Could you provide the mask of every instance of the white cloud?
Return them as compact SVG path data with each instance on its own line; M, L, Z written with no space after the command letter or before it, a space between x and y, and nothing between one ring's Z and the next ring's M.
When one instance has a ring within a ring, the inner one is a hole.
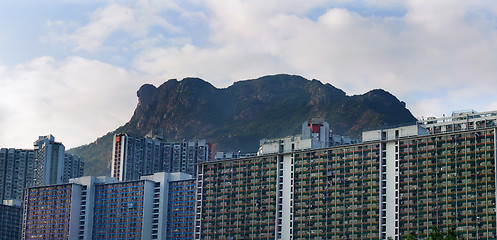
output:
M40 135L53 134L58 141L62 141L67 147L73 147L94 141L97 137L115 129L126 122L131 117L137 102L136 91L143 82L148 80L157 82L158 80L97 61L76 57L70 57L62 61L57 61L50 57L40 57L24 64L6 70L2 76L0 92L0 107L3 118L0 122L0 147L17 147L32 148L32 142Z
M91 16L91 22L87 25L80 28L73 34L68 37L76 46L75 49L80 50L95 51L100 49L107 38L112 34L120 30L126 30L130 31L135 30L134 34L143 34L144 29L137 28L135 22L134 11L128 7L116 4L110 4L104 8L96 10Z
M383 88L393 93L403 100L407 98L416 102L425 97L440 92L444 97L459 91L478 91L477 84L497 91L490 83L497 77L497 68L492 67L497 60L497 36L495 2L442 1L430 2L413 0L404 2L380 1L377 6L386 7L390 4L403 7L406 15L382 16L377 14L363 15L344 8L330 8L316 20L309 19L305 13L321 5L303 6L296 4L285 5L275 1L261 3L257 1L211 0L206 3L210 26L209 44L204 46L188 44L178 47L171 46L151 49L141 52L134 62L135 67L143 72L178 77L194 75L199 76L218 86L226 86L232 81L276 72L300 74L308 78L316 78L342 88L350 94L361 93L374 88ZM482 99L470 95L465 101L476 106ZM427 109L416 107L415 114L420 115L430 113ZM412 95L413 91L421 94L415 99ZM445 102L440 106L453 107Z
M415 116L419 119L425 119L429 117L442 117L442 114L449 113L446 111L450 111L450 109L446 109L446 99L438 97L439 98L428 98L422 99L415 103L410 109L411 111L419 113L423 113L420 115ZM450 115L445 115L448 116Z
M62 26L64 25L64 21L60 20L53 21L49 20L47 20L45 24L45 25L49 27L56 26Z
M166 40L164 36L161 34L156 35L158 36L146 38L135 42L131 46L133 50L140 50L149 48L150 46L154 46L160 42L164 41Z
M89 14L89 22L77 26L71 23L72 29L64 29L65 32L51 32L40 39L57 43L62 43L70 45L77 51L84 51L93 52L116 47L105 44L113 35L122 32L126 33L127 38L136 39L147 38L151 28L157 26L167 31L174 32L180 31L181 29L169 23L161 14L165 10L182 11L180 7L172 1L142 0L126 4L121 4L112 0L106 5L95 10ZM64 21L55 21L47 20L46 26L62 26Z
M0 130L31 119L50 119L24 126L22 134L42 134L53 133L59 138L55 130L73 128L63 122L77 123L75 136L81 136L85 143L127 121L136 103L135 92L141 84L140 75L102 62L133 62L132 68L149 76L158 76L164 79L192 76L200 77L219 87L226 87L236 80L255 78L268 74L283 73L295 74L328 82L350 94L362 93L375 88L386 89L403 100L416 116L437 116L457 109L472 108L481 112L497 106L492 93L497 91L495 86L497 53L497 4L492 1L475 1L451 0L429 1L409 0L315 1L285 0L264 1L246 0L196 0L182 1L140 0L125 3L121 1L108 1L87 15L85 20L55 18L46 22L49 32L44 38L103 60L99 62L72 56L61 61L48 57L41 57L14 67L0 66L0 92L3 98L0 102L0 112L9 114L8 118L0 115ZM12 105L11 101L25 103L23 109ZM87 129L103 129L97 134ZM57 122L59 127L54 127L47 122ZM108 53L111 48L116 54Z
M436 92L429 96L424 96L417 99L411 99L414 101L407 101L412 103L409 107L411 111L419 117L430 117L428 116L440 117L444 114L449 117L453 111L466 110L470 109L480 112L493 110L497 110L497 99L493 98L494 93L496 89L488 84L480 84L476 81L475 84L469 82L467 83L452 87L451 89L445 92L440 91Z

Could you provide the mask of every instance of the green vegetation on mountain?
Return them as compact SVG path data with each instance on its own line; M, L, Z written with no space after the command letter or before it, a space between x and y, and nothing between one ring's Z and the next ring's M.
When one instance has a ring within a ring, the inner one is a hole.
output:
M197 139L205 139L213 144L213 151L231 151L256 152L261 138L276 138L301 133L301 123L314 117L324 118L329 124L334 133L360 138L361 132L366 129L405 123L414 123L416 120L402 102L388 92L378 89L360 95L348 96L341 90L317 80L308 80L299 76L287 75L273 75L251 80L240 81L227 88L219 89L198 78L186 78L181 81L170 80L157 87L147 84L142 86L137 93L139 102L130 121L125 125L87 145L81 146L70 150L71 153L84 157L86 162L85 175L109 175L110 171L112 136L118 132L126 132L136 136L143 136L152 130L163 129L164 135L168 140Z

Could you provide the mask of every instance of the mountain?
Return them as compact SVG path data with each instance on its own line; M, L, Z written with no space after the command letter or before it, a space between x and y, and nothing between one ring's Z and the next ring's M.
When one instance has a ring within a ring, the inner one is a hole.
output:
M170 80L157 87L147 84L142 86L137 93L139 102L132 117L128 123L98 139L93 143L75 148L68 151L86 159L85 174L90 175L109 175L112 139L113 133L126 132L136 136L143 136L152 130L163 129L165 137L169 140L196 139L205 139L213 144L213 151L231 151L256 152L261 138L277 138L300 133L301 123L314 117L324 118L335 133L359 138L362 131L369 128L415 122L416 120L406 107L404 102L399 101L395 96L381 89L375 89L361 95L347 96L345 92L329 84L324 84L317 80L308 80L299 76L281 74L236 82L227 88L217 88L202 79L194 78L186 78L180 81Z

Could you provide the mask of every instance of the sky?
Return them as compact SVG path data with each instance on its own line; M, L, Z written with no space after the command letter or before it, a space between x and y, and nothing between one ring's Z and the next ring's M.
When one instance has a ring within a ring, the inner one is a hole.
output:
M403 101L416 118L449 115L454 111L465 109L480 111L497 110L497 9L497 2L492 0L442 0L432 1L410 0L401 1L389 0L316 0L310 1L292 0L72 0L0 1L0 148L33 148L33 143L39 136L51 134L68 149L92 142L101 136L125 124L131 117L138 101L136 93L140 86L147 83L158 86L169 79L182 79L188 77L199 77L219 88L228 87L236 81L282 73L299 75L309 79L316 79L342 89L349 95L361 94L381 87Z

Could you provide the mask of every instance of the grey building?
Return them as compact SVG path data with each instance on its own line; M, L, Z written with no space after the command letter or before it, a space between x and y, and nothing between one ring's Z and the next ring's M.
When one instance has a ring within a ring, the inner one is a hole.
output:
M59 142L55 142L54 138L51 134L46 136L40 136L38 140L34 142L35 152L36 150L37 156L36 166L35 173L35 181L37 186L47 185L54 184L63 183L65 150L65 146Z
M64 183L67 183L69 179L83 176L83 172L84 162L80 157L65 153L65 146L60 142L56 142L52 135L45 136L40 136L38 140L34 142L36 156L35 175L35 186L39 186Z
M208 143L204 140L200 140L176 142L168 142L159 137L134 137L123 133L114 135L112 154L111 176L121 181L138 180L140 176L147 175L159 172L181 172L196 175L196 163L208 161L210 154L210 148Z
M31 150L26 149L0 148L0 200L9 200L13 199L22 201L24 188L29 187L68 182L69 178L73 178L82 176L84 163L80 157L73 155L65 154L65 148L63 144L59 142L55 142L52 135L38 137L40 138L34 142L35 149Z
M36 163L36 152L33 150L29 150L8 148L2 148L0 151L0 200L11 199L21 200L22 202L24 188L27 187L34 186L34 177L35 173L34 171Z

